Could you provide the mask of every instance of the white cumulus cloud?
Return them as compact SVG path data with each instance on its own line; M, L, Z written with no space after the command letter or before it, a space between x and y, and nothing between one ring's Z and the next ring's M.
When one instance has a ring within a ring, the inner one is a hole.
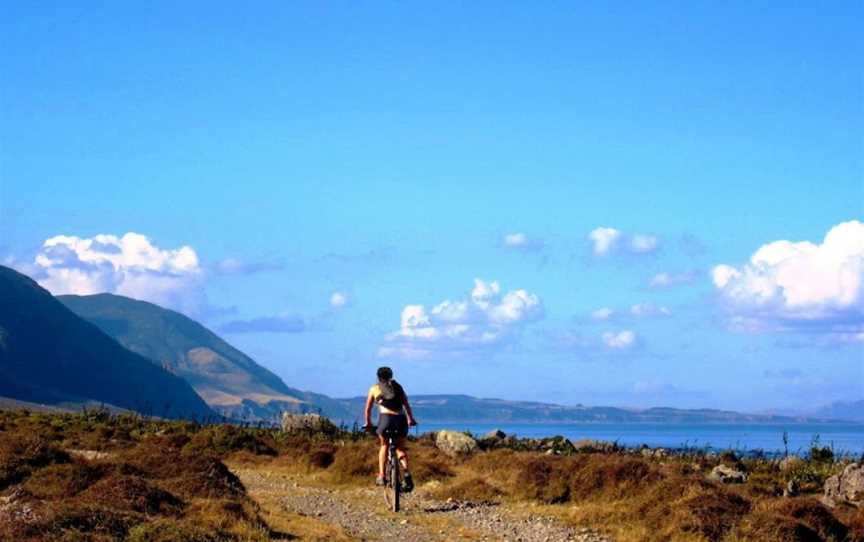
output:
M648 286L652 289L669 289L674 287L687 285L695 283L700 274L698 270L691 270L678 273L662 272L655 275L649 280Z
M672 312L668 307L648 302L634 304L628 308L616 309L609 307L602 307L591 312L589 321L598 322L617 322L632 321L637 319L658 318L671 316Z
M594 256L601 257L619 254L646 255L655 253L660 248L660 241L658 237L642 233L629 234L612 227L597 227L588 234L588 239L591 245L591 250Z
M345 292L339 291L334 291L331 295L329 301L331 308L338 309L344 308L347 304L349 300L348 296Z
M616 312L614 309L607 307L602 307L602 308L592 311L591 316L591 320L602 321L606 321L615 316Z
M186 245L173 249L163 249L155 245L145 235L129 232L121 237L103 234L88 238L60 235L47 239L37 253L32 270L36 280L55 295L66 294L86 295L107 292L149 301L193 314L202 309L204 304L203 283L204 273L195 250Z
M744 265L719 264L712 269L712 280L728 314L732 327L748 330L805 330L830 333L848 337L864 331L864 223L853 220L836 225L828 231L821 244L781 240L762 245Z
M524 233L508 233L503 236L502 244L506 248L515 250L530 251L538 250L543 248L544 242L540 239L530 237Z
M635 333L630 330L622 330L618 331L611 331L603 333L601 337L603 343L607 348L615 350L628 350L637 346L638 339Z
M632 305L630 309L630 314L636 317L642 318L655 317L662 317L671 316L672 312L668 307L651 303L641 303Z
M500 285L497 281L488 282L477 278L469 298L452 301L447 299L428 309L422 305L406 305L402 310L399 330L385 336L385 343L379 350L379 356L415 359L449 355L460 356L479 350L500 348L511 344L518 339L524 326L543 317L544 313L542 302L538 296L521 289L502 293Z

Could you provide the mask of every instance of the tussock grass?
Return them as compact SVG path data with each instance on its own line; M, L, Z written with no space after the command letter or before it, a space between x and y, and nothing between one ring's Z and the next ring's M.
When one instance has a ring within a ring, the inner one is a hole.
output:
M32 541L185 540L254 541L271 539L269 528L258 514L257 506L246 494L242 484L224 465L216 451L208 449L211 442L216 450L250 450L262 454L276 452L258 444L257 435L230 428L206 428L182 422L160 422L129 416L109 416L102 413L86 412L80 415L33 414L25 412L0 412L0 491L5 498L0 513L0 540ZM68 454L66 449L104 450L102 454Z

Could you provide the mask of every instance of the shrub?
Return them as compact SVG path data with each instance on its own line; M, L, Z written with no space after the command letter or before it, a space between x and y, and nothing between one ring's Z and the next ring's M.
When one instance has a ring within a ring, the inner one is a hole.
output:
M309 453L308 458L309 466L313 468L322 469L326 469L332 465L335 460L335 453L332 447L320 447Z
M790 517L763 512L756 512L743 520L733 533L733 539L742 542L824 542L818 533L803 523Z
M109 466L101 464L93 464L81 461L75 461L70 463L50 465L33 473L23 486L28 493L39 499L62 499L72 497L83 491L100 479L109 471Z
M70 461L69 455L42 438L28 435L12 434L6 434L0 443L0 490L4 489L10 485L21 481L28 477L34 470L51 464L66 463Z
M655 466L644 459L604 454L587 454L569 458L572 471L570 475L570 486L574 496L587 497L602 494L608 498L619 498L633 494L636 490L648 487L661 479L661 475Z
M857 513L852 518L849 524L849 540L855 542L860 542L864 541L864 507L858 509Z
M274 447L275 443L267 437L267 432L260 430L242 428L226 424L207 427L196 433L184 446L184 453L214 453L222 457L233 452L245 451L257 455L275 456L277 453Z
M829 540L845 540L849 529L839 521L829 509L813 498L800 497L791 499L783 499L773 508L777 514L790 517L800 521L810 527L823 538Z
M546 503L562 503L570 500L570 486L567 474L563 468L559 458L542 457L533 458L521 464L515 482L514 495L523 499L536 500Z
M433 445L426 443L416 442L411 444L408 450L410 463L410 468L414 479L421 482L446 479L455 476L451 466L452 460L444 454Z
M712 542L721 540L729 530L735 526L751 509L751 503L739 495L717 488L712 488L685 498L675 504L668 523L670 535L677 532L689 535L698 534Z
M215 542L218 538L196 526L183 521L172 519L156 519L158 520L139 525L130 531L126 542Z
M504 494L499 488L490 484L482 478L476 477L459 482L442 486L432 493L436 498L445 499L464 500L484 503L499 502Z
M377 472L377 457L378 445L373 441L368 440L364 441L349 442L337 448L334 461L329 469L334 481L341 483L356 482L363 479L367 480Z
M156 486L140 477L120 474L112 474L94 484L81 494L80 499L85 502L102 503L109 503L114 509L128 510L149 515L178 515L183 503L174 495Z

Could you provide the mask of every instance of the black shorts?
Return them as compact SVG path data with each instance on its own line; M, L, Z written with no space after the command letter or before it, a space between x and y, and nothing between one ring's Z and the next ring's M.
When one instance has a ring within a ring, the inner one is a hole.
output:
M404 413L396 415L391 414L379 413L378 427L376 432L380 436L385 436L385 430L388 434L392 434L398 438L403 438L407 436L408 432L408 426L407 419Z

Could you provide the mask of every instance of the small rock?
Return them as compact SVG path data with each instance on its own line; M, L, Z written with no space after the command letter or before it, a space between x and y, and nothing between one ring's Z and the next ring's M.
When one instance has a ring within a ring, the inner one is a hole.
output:
M739 471L722 464L714 467L709 475L709 478L719 481L725 484L740 483L746 482L748 476L743 472Z

